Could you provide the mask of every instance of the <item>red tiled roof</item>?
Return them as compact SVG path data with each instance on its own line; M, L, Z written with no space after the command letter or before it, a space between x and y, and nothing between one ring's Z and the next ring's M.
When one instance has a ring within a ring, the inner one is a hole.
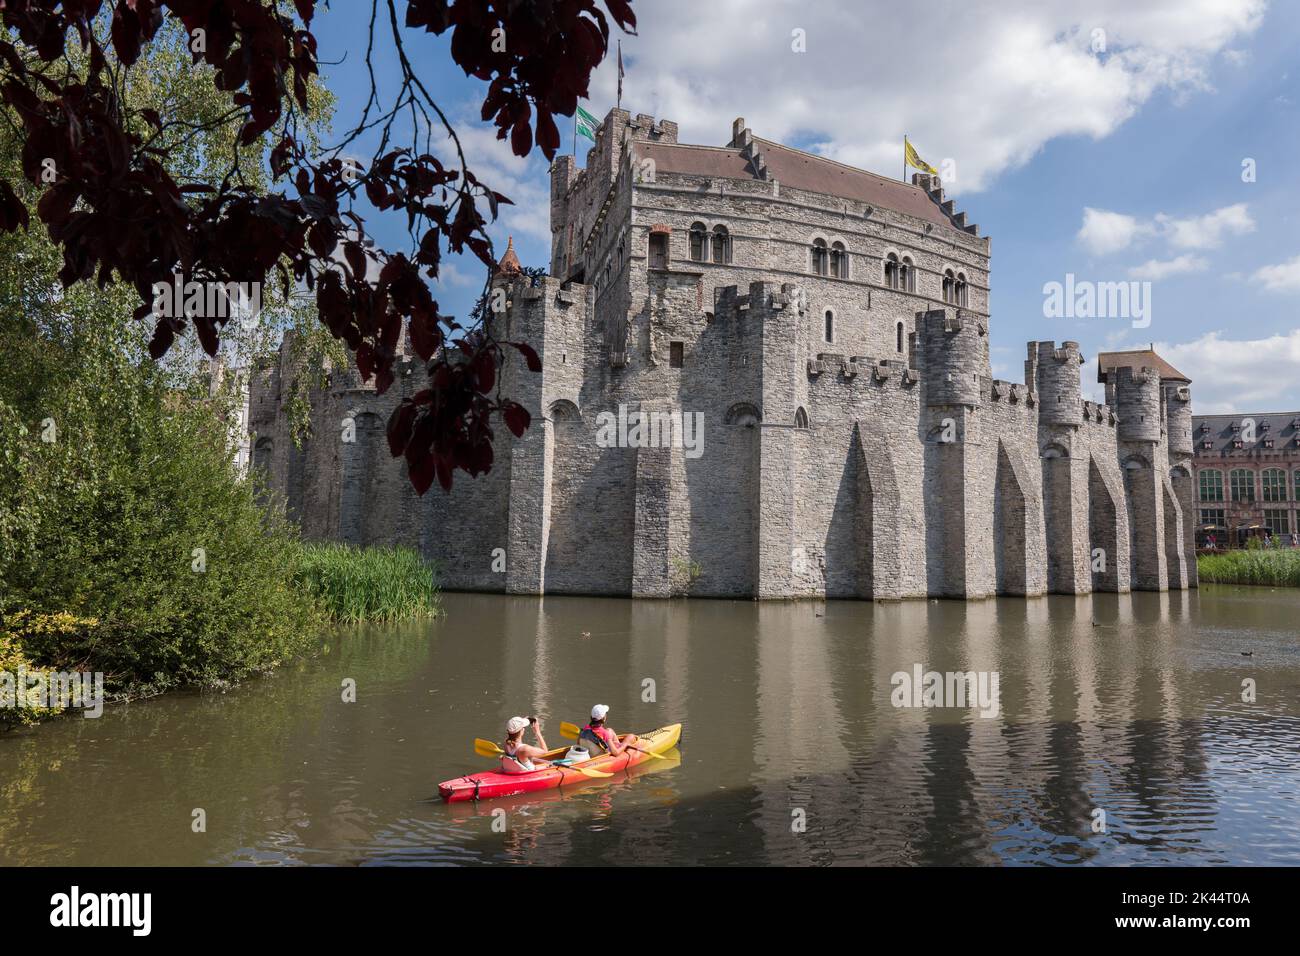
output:
M1143 349L1130 351L1104 352L1098 353L1098 382L1104 383L1106 370L1121 367L1139 368L1146 367L1158 369L1161 379L1175 380L1190 383L1190 379L1161 357L1153 349Z
M522 266L513 247L513 237L509 236L507 248L498 264L497 269L498 273L504 275L517 275L522 273Z
M889 209L940 225L952 227L952 223L921 188L841 164L831 160L755 137L771 178L776 179L784 186L861 202ZM670 173L748 180L758 179L739 149L656 143L636 142L635 148L639 156L653 160L657 170Z

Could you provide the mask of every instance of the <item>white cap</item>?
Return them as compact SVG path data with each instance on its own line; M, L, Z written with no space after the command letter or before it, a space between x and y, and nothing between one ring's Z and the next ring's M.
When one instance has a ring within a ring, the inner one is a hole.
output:
M609 711L608 705L598 704L592 707L591 716L591 720L603 720L607 715Z
M507 733L513 735L525 729L529 725L529 721L526 717L516 716L509 719L506 725Z

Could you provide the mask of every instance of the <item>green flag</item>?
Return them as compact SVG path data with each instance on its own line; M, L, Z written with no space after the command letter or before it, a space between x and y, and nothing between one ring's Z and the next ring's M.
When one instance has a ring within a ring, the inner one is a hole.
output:
M596 135L596 131L600 124L598 120L578 105L575 119L576 123L575 133L578 135L584 136L595 143Z

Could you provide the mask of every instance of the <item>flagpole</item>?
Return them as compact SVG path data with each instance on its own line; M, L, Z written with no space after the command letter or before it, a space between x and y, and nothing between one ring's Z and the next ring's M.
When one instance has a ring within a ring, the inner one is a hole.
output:
M572 154L576 162L576 146L577 130L578 108L575 106L573 131L572 142Z
M907 135L905 132L904 139L903 159L902 180L905 184L906 182L907 154L906 155Z
M623 72L621 53L621 38L618 41L618 54L617 58L618 64L617 93L616 108L621 110L621 99Z

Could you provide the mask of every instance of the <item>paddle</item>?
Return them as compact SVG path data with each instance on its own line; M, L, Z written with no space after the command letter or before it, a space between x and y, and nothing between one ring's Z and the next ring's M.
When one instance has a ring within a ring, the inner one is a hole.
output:
M560 726L560 732L562 737L575 740L579 738L581 730L577 725L567 722L562 722ZM632 746L627 748L644 754L656 759L668 760L669 758L654 752Z
M477 737L474 742L474 748L476 753L481 756L488 757L501 756L506 753L495 743ZM573 770L593 778L608 778L614 775L606 772L574 765L564 765L565 769Z

